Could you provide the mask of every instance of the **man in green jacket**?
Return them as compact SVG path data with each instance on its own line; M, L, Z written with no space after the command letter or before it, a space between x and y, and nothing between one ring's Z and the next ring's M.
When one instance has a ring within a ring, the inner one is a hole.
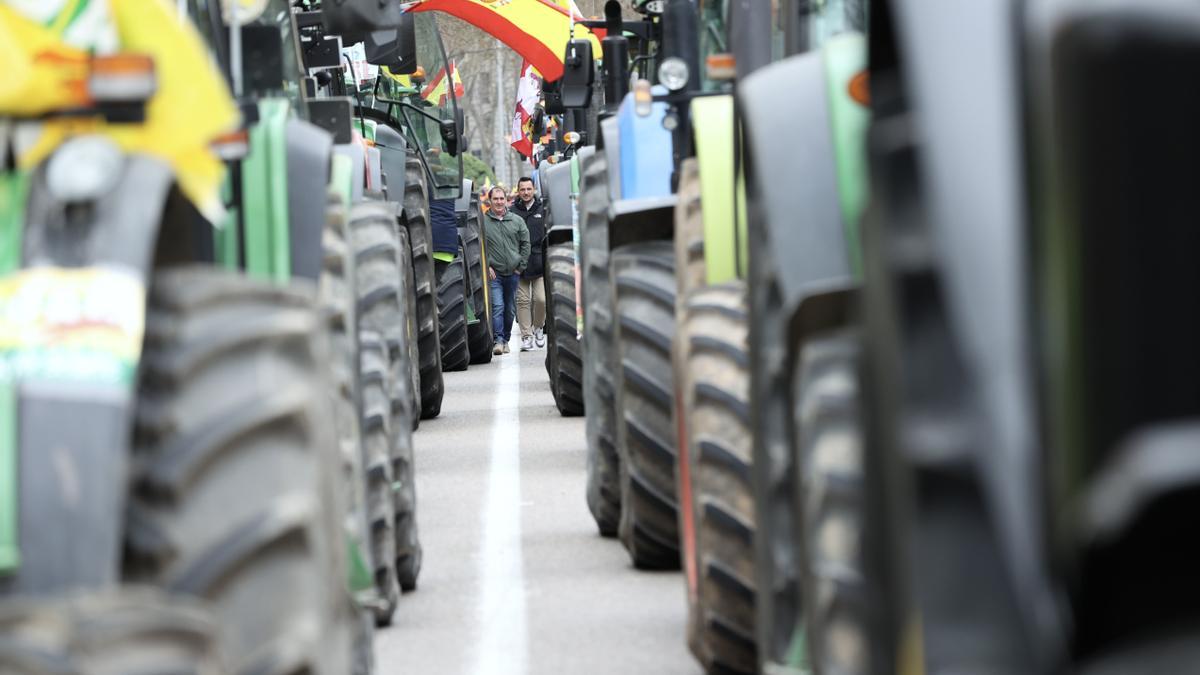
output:
M509 342L516 309L516 297L521 274L527 266L531 250L529 234L524 220L508 210L507 195L502 187L493 187L490 196L491 205L486 217L485 240L489 269L490 295L495 343L493 353L497 355L509 352Z

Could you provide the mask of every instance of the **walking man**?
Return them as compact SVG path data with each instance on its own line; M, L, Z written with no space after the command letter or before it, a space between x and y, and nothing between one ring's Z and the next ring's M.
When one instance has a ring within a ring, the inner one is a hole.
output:
M490 293L495 344L493 355L508 353L515 311L516 295L521 273L526 269L530 255L530 244L529 233L522 218L509 211L505 190L497 185L490 193L490 207L488 212L485 242L489 267Z
M521 351L527 351L533 348L534 342L540 348L545 346L544 326L546 318L546 298L543 280L544 270L545 211L542 201L535 196L534 181L529 177L523 177L518 180L517 201L512 210L525 221L531 244L531 251L528 264L520 279L516 302L518 322L520 326L522 342Z

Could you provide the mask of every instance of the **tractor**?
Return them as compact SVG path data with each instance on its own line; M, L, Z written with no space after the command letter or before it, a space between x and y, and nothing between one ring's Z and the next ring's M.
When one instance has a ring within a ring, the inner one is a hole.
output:
M1196 559L1175 544L1195 504L1198 393L1194 344L1200 329L1188 306L1200 291L1190 254L1197 246L1189 166L1200 141L1192 130L1200 102L1193 89L1172 84L1196 71L1200 12L1189 3L1138 0L1095 3L1046 0L998 0L963 5L872 1L870 64L872 118L868 139L872 193L864 224L860 392L847 407L862 417L860 444L867 490L865 620L844 625L866 672L1128 673L1194 671L1200 661L1193 633L1200 606L1191 574Z
M818 537L830 523L814 521L812 530L800 531L801 494L826 496L834 465L804 475L808 483L793 483L803 458L789 449L794 414L773 378L791 374L791 319L805 303L836 303L840 286L857 283L859 252L856 225L865 189L861 153L868 109L850 94L865 63L865 8L857 2L759 4L735 9L730 3L679 1L638 5L648 13L646 25L630 31L638 54L655 54L656 60L627 57L630 47L610 23L603 69L605 104L596 152L584 156L580 259L583 283L584 385L589 451L588 502L602 534L620 536L637 567L685 567L689 602L688 644L707 669L720 672L807 666L805 632L824 625L801 618L826 608L804 605L801 588L828 586L824 568L804 560L804 537ZM806 195L775 234L764 222L764 205L802 191ZM737 93L755 79L771 81L770 93L735 106ZM779 190L778 177L787 175L801 183L794 191ZM641 68L633 92L626 94L629 66ZM758 175L770 175L772 191L757 190ZM753 118L762 110L776 116L765 126ZM757 131L769 129L771 142L759 146ZM784 162L755 173L756 161ZM844 380L844 370L832 373L834 385ZM800 127L783 119L805 119Z
M31 10L0 3L0 30L18 76L0 97L3 137L0 213L0 314L5 338L0 348L0 477L0 588L4 601L0 671L39 672L47 663L117 672L249 672L282 661L315 673L349 673L356 667L356 611L346 584L363 581L349 569L363 552L345 542L366 529L347 502L355 458L354 364L346 352L353 323L344 289L345 259L333 259L321 240L337 235L323 180L314 184L317 204L291 205L289 191L254 181L283 175L262 165L284 159L288 134L320 138L312 126L273 124L280 108L240 97L262 81L234 79L235 101L192 24L164 2L112 2L80 6L45 3ZM220 192L221 156L238 159L239 170ZM263 191L263 200L242 199L246 185ZM250 21L236 15L230 23L243 30ZM244 32L226 29L235 44Z

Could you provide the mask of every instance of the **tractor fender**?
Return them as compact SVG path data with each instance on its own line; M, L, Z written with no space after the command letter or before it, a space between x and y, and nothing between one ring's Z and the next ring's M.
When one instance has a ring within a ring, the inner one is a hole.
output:
M602 147L601 148L605 154L610 204L620 199L622 195L620 173L617 169L620 165L621 142L620 129L617 118L613 116L607 118L600 123Z
M457 215L464 215L469 212L471 202L474 195L473 181L468 178L464 178L462 182L462 188L460 196L455 201L455 211Z
M328 186L330 178L330 157L332 150L332 136L309 122L293 118L288 120L286 128L288 191L288 206L290 222L291 273L295 277L319 280L322 264L322 250L321 237L325 222Z
M788 345L802 345L812 337L838 328L849 327L857 324L861 282L848 277L824 280L809 285L799 302L785 308L788 318L786 322ZM789 350L792 359L797 359L799 350ZM794 363L788 363L785 372L793 372Z
M88 364L105 366L104 370L69 367L65 372L41 371L0 387L8 392L10 417L16 428L0 430L13 445L15 465L0 466L0 472L16 472L16 495L0 495L0 517L15 517L18 525L16 568L0 570L0 594L48 592L55 589L111 586L118 581L122 540L132 412L135 403L137 362L145 310L145 294L165 213L184 212L169 208L169 202L181 198L169 165L145 155L128 155L115 186L83 211L58 203L47 189L44 164L32 173L26 209L21 271L5 279L7 291L18 293L38 274L48 288L69 288L83 308L97 302L113 325L137 325L123 332L129 351L119 355L109 344L90 346ZM51 354L45 344L15 348L27 356L49 356L47 363L62 364L69 353ZM105 297L85 297L99 287L104 289ZM27 320L40 323L51 319L42 315ZM183 232L169 231L168 236L186 236Z
M797 303L806 286L824 280L848 277L853 275L839 193L839 179L824 55L821 51L798 55L750 74L738 92L738 108L743 121L747 179L750 237L766 236L762 260L752 261L754 265L767 264L774 270L786 303ZM789 130L789 143L779 143L781 131Z
M744 184L737 180L735 173L734 122L734 101L731 95L696 98L691 105L690 117L692 122L703 202L702 212L705 247L705 265L708 283L713 286L742 276L737 272L746 269L748 253L745 246L745 207ZM735 189L743 191L735 201ZM735 203L742 214L735 214Z
M402 201L406 183L405 165L407 157L407 143L403 135L389 124L377 124L375 132L376 136L375 143L380 152L380 157L382 168L382 178L389 200L394 201Z
M351 205L363 199L365 190L366 155L364 146L357 143L334 144L334 153L349 159L352 174L351 187Z
M550 210L551 228L548 233L547 246L575 241L578 224L578 213L581 206L579 202L581 189L580 184L580 177L583 163L597 152L595 146L588 146L583 148L571 159L569 192L564 211Z
M573 225L572 188L572 161L549 165L541 172L544 201L550 212L552 220L547 232L548 245L571 240Z

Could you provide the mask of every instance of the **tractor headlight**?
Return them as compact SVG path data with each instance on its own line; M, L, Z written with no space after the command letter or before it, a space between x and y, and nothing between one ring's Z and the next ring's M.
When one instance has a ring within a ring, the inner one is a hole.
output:
M658 81L672 91L678 91L684 89L688 84L690 77L690 71L686 62L682 59L678 57L670 57L662 62L658 70Z
M116 183L121 173L123 158L120 148L107 137L95 135L75 137L64 143L48 160L46 175L47 187L53 198L66 203L76 203L98 199L110 190Z

